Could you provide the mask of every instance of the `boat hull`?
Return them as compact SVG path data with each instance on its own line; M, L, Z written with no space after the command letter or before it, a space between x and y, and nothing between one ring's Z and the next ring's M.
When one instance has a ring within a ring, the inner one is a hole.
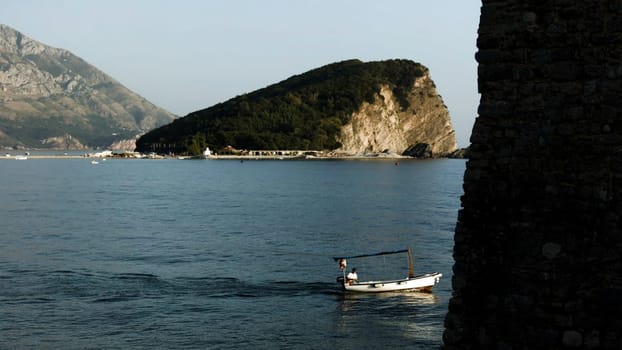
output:
M349 284L344 282L343 289L350 292L373 293L403 291L410 291L431 292L434 286L439 282L442 275L441 273L429 273L411 278L407 278L398 280L382 281L367 281Z

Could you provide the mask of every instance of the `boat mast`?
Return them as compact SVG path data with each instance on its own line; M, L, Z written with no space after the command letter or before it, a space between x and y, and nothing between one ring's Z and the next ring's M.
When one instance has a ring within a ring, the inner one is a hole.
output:
M414 274L413 261L410 247L408 247L407 252L408 252L409 266L409 278L414 278Z

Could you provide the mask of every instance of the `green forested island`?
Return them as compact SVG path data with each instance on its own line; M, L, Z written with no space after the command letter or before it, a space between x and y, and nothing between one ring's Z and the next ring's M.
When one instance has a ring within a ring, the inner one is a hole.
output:
M342 126L349 122L352 114L358 110L364 102L373 103L378 96L382 86L389 86L401 109L407 109L410 103L408 96L417 78L421 77L428 71L425 67L412 61L396 59L386 61L368 62L349 60L331 64L289 78L283 81L192 113L169 124L151 131L141 137L137 142L137 151L199 155L207 147L219 152L229 145L237 149L272 150L334 150L341 146L337 139Z

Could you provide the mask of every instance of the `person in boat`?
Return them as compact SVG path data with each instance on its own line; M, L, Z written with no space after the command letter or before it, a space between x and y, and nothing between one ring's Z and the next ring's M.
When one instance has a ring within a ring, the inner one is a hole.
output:
M356 282L358 282L358 276L356 272L356 268L353 268L351 272L346 276L346 281L348 284L352 284Z

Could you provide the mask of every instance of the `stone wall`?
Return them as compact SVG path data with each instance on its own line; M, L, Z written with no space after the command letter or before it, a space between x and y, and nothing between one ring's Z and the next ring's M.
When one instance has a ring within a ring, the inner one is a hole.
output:
M478 82L481 100L473 132L464 183L464 194L455 234L453 294L445 322L444 349L550 349L583 348L622 349L622 241L621 226L622 204L622 1L586 0L483 0L476 57L479 63Z

